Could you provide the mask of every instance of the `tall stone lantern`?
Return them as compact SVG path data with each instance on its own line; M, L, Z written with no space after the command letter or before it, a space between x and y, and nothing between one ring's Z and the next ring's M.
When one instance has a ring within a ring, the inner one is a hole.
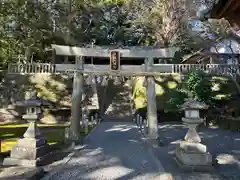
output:
M17 105L25 108L26 112L27 113L22 116L22 118L28 121L29 123L28 129L27 129L22 138L18 140L17 145L12 148L10 155L10 157L5 158L3 162L3 165L12 166L17 166L15 165L22 166L31 167L35 167L43 164L43 161L45 161L48 153L49 151L49 147L46 140L45 139L41 134L36 124L36 121L41 117L42 113L41 107L45 105L51 105L49 104L45 104L48 102L45 102L41 99L35 96L27 100L18 102L17 101Z
M182 106L182 108L185 112L185 117L182 118L183 123L189 128L187 133L184 139L176 149L176 160L179 166L183 168L191 169L195 169L206 170L212 167L212 156L207 150L207 149L206 145L201 144L201 139L198 134L196 130L196 128L199 124L203 122L204 119L200 118L199 111L199 110L208 108L208 106L203 103L202 103L190 98L188 98Z

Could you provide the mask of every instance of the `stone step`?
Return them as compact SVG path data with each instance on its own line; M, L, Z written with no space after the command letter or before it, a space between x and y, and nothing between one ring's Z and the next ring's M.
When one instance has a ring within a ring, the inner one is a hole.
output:
M110 103L106 109L104 114L105 118L109 120L124 119L132 120L132 113L130 100L131 90L131 85L130 87L131 82L127 81L126 83L122 84L114 85L114 84L108 89L109 95L108 93L109 100L111 97Z

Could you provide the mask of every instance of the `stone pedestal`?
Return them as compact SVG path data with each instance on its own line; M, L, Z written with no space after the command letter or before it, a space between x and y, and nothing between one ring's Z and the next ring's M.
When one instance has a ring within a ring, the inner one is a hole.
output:
M183 122L188 125L189 129L185 137L185 141L181 142L179 146L176 150L176 160L179 166L182 168L193 170L211 170L212 168L212 156L208 151L207 153L207 148L205 145L201 144L201 140L196 130L197 125L204 121L201 119L193 119L183 118Z
M206 146L199 143L197 144L185 142L183 142L176 150L176 159L177 163L181 168L193 170L211 170L212 168L212 155L208 152L203 150L205 149L206 151Z
M29 126L22 139L19 139L16 146L11 150L10 157L5 158L3 162L3 165L8 166L16 166L34 167L42 165L44 161L45 161L49 151L49 147L46 140L42 137L37 127L35 122L30 122Z

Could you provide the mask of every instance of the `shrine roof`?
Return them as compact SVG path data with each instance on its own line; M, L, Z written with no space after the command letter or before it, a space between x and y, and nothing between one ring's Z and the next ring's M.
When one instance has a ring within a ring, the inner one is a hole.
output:
M216 1L212 8L210 12L210 17L212 18L221 19L219 18L224 18L228 20L232 26L238 26L238 29L240 29L239 27L240 25L240 1L238 0L220 0Z

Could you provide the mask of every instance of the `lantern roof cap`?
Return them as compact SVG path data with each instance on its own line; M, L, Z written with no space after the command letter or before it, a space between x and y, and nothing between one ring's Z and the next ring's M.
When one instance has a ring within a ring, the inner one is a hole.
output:
M181 106L183 110L194 110L207 109L208 107L205 103L197 101L197 100L191 98L188 98L184 100L186 101L181 105L183 106Z
M36 107L47 106L51 106L52 104L48 101L41 98L35 95L32 96L32 97L26 100L21 101L17 101L16 104L17 106L28 107Z

